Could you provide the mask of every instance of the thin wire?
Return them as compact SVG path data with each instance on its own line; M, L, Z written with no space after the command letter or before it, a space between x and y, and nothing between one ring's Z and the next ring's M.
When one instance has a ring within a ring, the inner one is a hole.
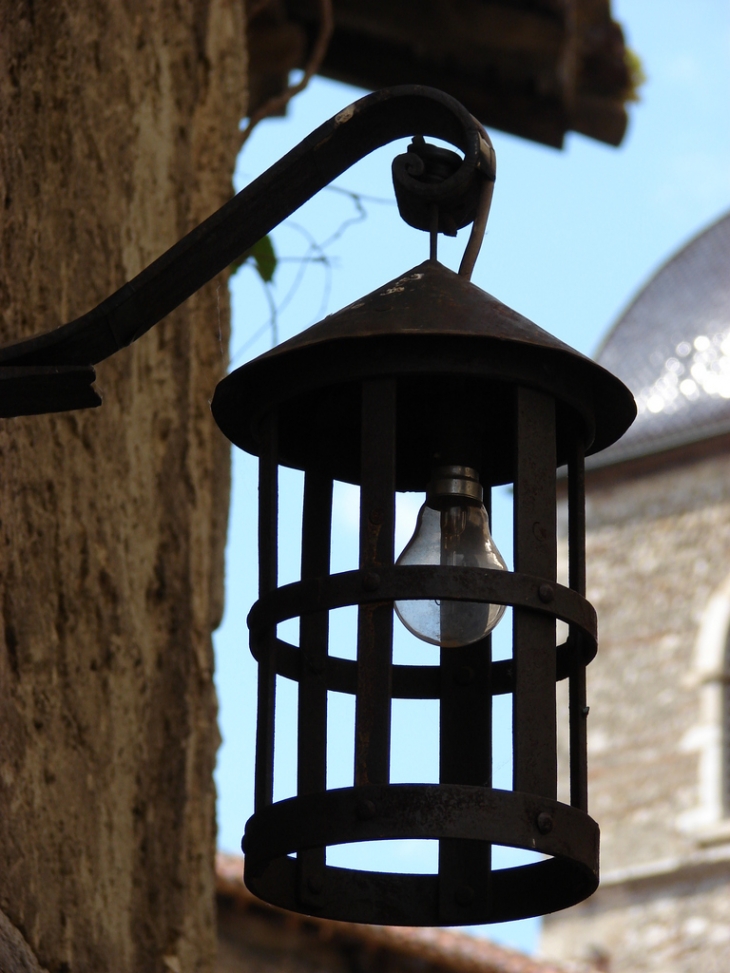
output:
M340 186L329 185L326 190L348 197L355 207L355 215L345 219L335 231L320 244L306 227L290 219L285 221L284 225L302 235L307 242L307 248L304 254L298 257L277 257L277 263L294 262L299 264L294 280L281 302L277 305L274 300L271 284L264 282L264 290L270 313L268 320L259 328L231 355L229 365L232 366L241 359L247 350L253 345L269 330L272 335L272 347L278 343L278 324L281 314L292 301L300 285L307 266L316 263L324 267L325 277L320 306L314 321L322 317L328 304L332 286L332 276L333 260L325 253L325 248L337 241L349 227L365 220L368 214L363 202L391 205L396 205L394 200L360 194Z
M396 206L396 200L392 198L387 198L369 195L360 193L335 184L331 184L323 187L323 191L345 195L358 200L363 203L369 202L383 205Z

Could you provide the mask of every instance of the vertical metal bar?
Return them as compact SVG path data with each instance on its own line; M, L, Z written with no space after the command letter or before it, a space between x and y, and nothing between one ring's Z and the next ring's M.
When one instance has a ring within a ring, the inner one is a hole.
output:
M326 710L327 704L325 674L328 647L329 615L324 611L302 616L300 623L301 666L299 687L298 734L298 795L315 793L326 789ZM317 469L309 469L305 475L302 540L302 581L329 576L332 502L332 478Z
M362 392L360 548L360 567L365 588L376 592L379 582L378 569L393 565L394 525L396 384L394 379L379 379L364 382ZM392 602L379 602L360 606L358 620L358 668L355 728L355 785L388 783L390 758L392 642L393 612Z
M556 716L555 687L556 671L555 618L525 609L514 608L513 646L515 678L513 704L513 773L515 790L555 798L557 789ZM556 580L556 461L555 404L552 398L534 389L518 388L516 399L516 437L517 441L514 515L514 537L515 571L540 577L548 584Z
M489 636L479 642L459 648L442 648L440 659L440 782L492 787L492 733L491 640ZM470 913L482 915L489 902L491 858L491 846L485 843L454 839L442 839L439 843L439 921L444 924L464 924L471 922Z
M276 415L272 412L262 421L262 445L259 463L259 597L276 589L278 577L278 424ZM272 626L262 647L258 670L258 702L255 785L255 809L259 810L273 801L274 746L275 703L276 687L276 627Z
M327 720L327 691L325 677L328 650L329 612L323 611L303 616L300 621L300 647L301 661L298 702L298 747L297 796L325 791L326 786ZM329 576L333 482L331 477L322 471L320 465L306 470L303 503L301 577L304 581ZM297 855L299 892L300 901L306 905L318 905L324 886L325 847L299 851Z
M582 659L580 633L576 631L570 633L574 656L569 682L570 791L572 805L584 811L588 811L587 788L587 723L588 709L586 703L586 667ZM585 595L586 587L585 542L585 479L584 446L577 433L573 453L568 466L568 503L569 585L581 595Z

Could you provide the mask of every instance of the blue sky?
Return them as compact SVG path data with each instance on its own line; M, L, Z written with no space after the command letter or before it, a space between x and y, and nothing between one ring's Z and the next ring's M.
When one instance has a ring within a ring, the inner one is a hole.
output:
M623 24L629 45L640 55L647 77L639 104L631 106L629 133L619 150L571 134L560 152L491 130L497 154L498 177L487 236L472 280L580 351L591 354L624 306L672 251L730 207L730 5L724 0L613 0L614 17ZM324 191L273 234L280 262L271 296L282 307L275 326L281 341L427 258L427 236L402 224L392 203L389 162L400 149L395 142L342 175L337 186L362 194L367 218L349 225L338 239L319 249L357 210L348 193ZM236 450L227 565L227 607L223 624L215 636L222 745L217 768L219 847L236 852L245 822L252 810L256 670L248 651L245 617L256 596L256 462ZM263 122L246 145L237 165L236 186L241 188L318 125L364 92L317 78L291 105L287 117ZM399 702L394 711L394 779L431 780L436 772L437 716L430 703ZM252 269L245 266L233 279L233 368L267 349L272 342L269 301ZM297 578L301 482L294 473L282 480L281 583ZM357 535L357 491L343 486L336 493L334 571L354 566ZM287 684L281 687L282 720L277 723L277 795L291 794L296 696ZM334 698L332 705L331 786L346 785L351 771L350 700ZM527 951L535 948L540 922L530 920L476 931ZM404 870L429 869L433 850L418 844L381 850L381 860ZM509 712L503 707L497 717L496 782L509 786ZM511 560L507 500L496 503L493 533L504 556ZM399 544L406 544L421 499L408 495L399 506ZM466 230L454 240L440 240L439 258L456 270L466 239ZM427 647L400 637L395 650L401 657L433 662ZM343 653L353 651L347 610L333 621ZM506 652L503 621L496 651Z

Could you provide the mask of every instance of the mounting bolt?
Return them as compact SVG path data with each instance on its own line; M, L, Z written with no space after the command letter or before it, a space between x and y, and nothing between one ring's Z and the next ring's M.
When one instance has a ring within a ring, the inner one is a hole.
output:
M553 817L547 812L540 812L537 817L536 821L537 829L541 834L546 835L552 831L553 827Z
M541 584L538 590L538 595L541 601L546 604L552 602L555 594L554 589L550 584Z
M309 891L314 894L321 894L324 888L324 878L320 875L310 875L307 880L307 887Z
M376 591L380 586L381 580L379 575L374 572L365 572L362 578L362 585L365 591Z
M475 898L475 892L473 888L467 885L463 885L456 890L455 895L455 899L458 905L463 906L467 906L473 903Z
M586 705L581 708L581 714L585 719L589 715L590 709L590 707Z
M356 810L357 817L362 820L368 820L374 818L376 814L376 807L373 801L365 798L357 803Z

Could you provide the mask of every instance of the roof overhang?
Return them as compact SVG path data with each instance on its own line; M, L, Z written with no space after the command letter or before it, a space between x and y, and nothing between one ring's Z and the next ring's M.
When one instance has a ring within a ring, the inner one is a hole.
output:
M632 94L632 75L621 28L611 17L610 0L524 0L520 4L496 0L333 0L334 31L319 74L369 90L404 83L424 84L442 89L463 103L483 124L548 145L561 147L567 131L575 131L614 146L621 142L627 123L625 104ZM249 3L249 37L252 111L286 86L289 70L305 65L318 32L320 4L317 0L270 0L265 5Z

